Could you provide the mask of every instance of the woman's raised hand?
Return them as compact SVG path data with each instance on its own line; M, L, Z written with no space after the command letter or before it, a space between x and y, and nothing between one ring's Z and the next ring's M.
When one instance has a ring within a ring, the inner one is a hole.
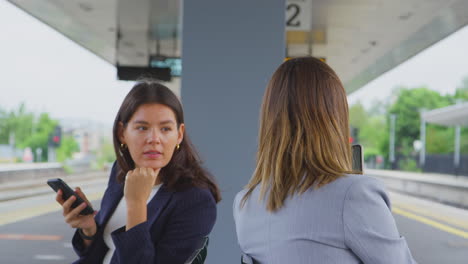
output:
M128 171L125 181L124 196L126 200L127 206L138 205L146 205L148 199L154 185L155 185L160 169L146 168L135 168L134 170Z

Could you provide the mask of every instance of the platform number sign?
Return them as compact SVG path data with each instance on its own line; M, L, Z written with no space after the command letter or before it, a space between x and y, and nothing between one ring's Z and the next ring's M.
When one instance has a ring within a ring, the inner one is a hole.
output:
M286 30L295 31L310 31L311 27L311 11L312 13L311 4L311 0L287 0L286 9Z

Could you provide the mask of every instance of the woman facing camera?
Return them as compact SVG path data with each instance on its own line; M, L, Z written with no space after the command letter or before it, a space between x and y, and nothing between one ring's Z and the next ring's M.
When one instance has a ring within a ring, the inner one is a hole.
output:
M62 192L58 192L56 199L63 207L63 214L66 222L72 227L77 229L72 241L75 250L79 257L76 263L190 263L202 248L206 247L207 238L216 220L216 204L221 199L219 190L210 174L201 167L201 163L185 131L183 109L178 99L166 86L150 81L143 81L137 83L125 98L116 116L113 129L114 147L117 159L112 168L107 188L102 199L100 210L96 215L79 215L80 211L86 207L86 202L72 210L71 205L76 198L72 197L64 202ZM77 187L76 192L87 201L82 191Z
M348 107L346 94L341 82L335 73L328 65L313 57L304 57L287 60L274 73L266 89L261 111L258 152L255 172L245 189L237 194L234 203L234 216L238 240L245 263L283 264L338 263L343 264L360 263L377 264L381 263L396 264L415 263L404 238L400 236L390 209L390 202L383 185L377 180L369 176L353 174L352 167L351 147L349 140Z

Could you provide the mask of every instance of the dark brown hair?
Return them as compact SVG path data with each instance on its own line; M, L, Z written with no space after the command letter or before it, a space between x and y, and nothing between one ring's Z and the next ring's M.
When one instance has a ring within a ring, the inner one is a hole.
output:
M248 191L242 201L243 205L257 185L261 186L260 196L263 200L268 193L267 210L276 211L282 207L286 198L297 193L302 193L312 187L321 187L352 171L351 148L349 141L348 107L345 89L335 72L325 63L313 57L303 57L289 60L280 65L273 75L266 89L261 110L256 169L247 187Z
M135 165L128 148L122 148L118 135L119 123L122 122L125 128L133 115L141 105L150 104L161 104L170 108L175 114L178 130L184 122L183 108L179 100L176 96L170 89L163 85L151 80L142 80L137 82L125 98L116 116L113 127L113 139L115 152L119 169L117 178L118 182L123 183L127 172L134 169ZM195 186L203 188L208 188L211 192L216 202L221 200L220 191L211 174L201 166L201 161L186 132L184 132L184 136L179 149L175 151L169 163L160 170L160 176L163 182L169 189L177 191L185 189L191 186Z

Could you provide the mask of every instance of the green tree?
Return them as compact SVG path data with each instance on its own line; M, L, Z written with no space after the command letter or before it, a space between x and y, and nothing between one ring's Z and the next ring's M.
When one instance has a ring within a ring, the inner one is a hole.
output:
M13 110L8 113L4 111L1 111L0 134L0 144L8 144L10 139L10 135L13 135L15 140L15 146L19 147L19 143L24 141L32 135L34 124L34 114L26 112L26 108L24 103L22 103L17 110Z
M395 133L396 133L396 152L406 156L410 155L413 149L413 142L420 138L420 112L423 110L430 110L447 106L451 104L451 100L450 96L443 96L436 92L424 87L419 88L410 89L404 88L399 90L397 100L389 109L389 114L397 114ZM446 129L434 126L428 126L429 129L440 130ZM431 149L437 153L438 149ZM442 138L441 138L438 140L447 140ZM434 135L438 135L436 132Z
M448 127L436 125L427 125L426 132L426 152L429 154L448 154L454 152L454 135L455 131L453 127Z
M458 99L464 101L468 101L468 76L464 78L461 83L457 88L455 93L454 98L456 100Z
M62 162L71 157L72 157L73 153L79 151L79 146L75 139L71 135L67 135L67 136L62 137L61 143L59 148L57 148L57 161Z
M416 153L413 148L413 141L420 139L420 111L436 109L454 104L457 100L468 101L468 77L461 82L454 95L442 95L425 87L413 88L401 87L397 87L391 96L393 98L389 104L385 104L381 102L376 102L364 114L362 105L359 103L350 107L350 125L358 127L360 132L359 141L364 147L364 155L368 158L377 155L383 155L388 162L389 154L389 134L390 114L397 114L396 124L395 149L398 156L403 157L399 165L404 169L411 170L418 170L415 158ZM426 152L430 154L436 153L441 154L453 153L454 149L454 128L430 124L426 124ZM468 153L468 128L462 128L461 143L461 153Z
M367 160L374 157L378 155L385 155L386 151L383 151L383 147L388 136L388 130L387 125L385 121L385 117L381 115L370 117L366 123L361 127L360 132L360 142L364 148L364 155Z
M8 144L9 142L9 133L7 123L7 115L8 115L6 111L0 108L0 144Z
M468 102L468 76L466 77L465 77L457 88L454 97L455 101L459 100L463 102ZM461 144L460 149L461 147L460 152L464 154L468 154L468 127L462 127L461 131L461 135L460 142Z
M97 169L101 169L105 167L106 164L112 162L116 160L113 144L110 139L104 139L100 147L97 151L96 155L96 159L94 163L93 162L93 167Z
M368 114L363 106L359 100L356 104L352 105L349 109L349 122L350 126L360 129L366 124L368 118Z
M363 147L364 151L364 157L366 161L373 158L377 155L382 155L381 146L384 142L387 132L384 114L383 116L381 110L377 110L377 103L372 106L371 111L367 111L360 102L358 102L350 107L349 111L350 115L350 126L358 128L359 134L358 136L359 142Z
M36 156L35 150L39 148L42 149L42 157L35 157L35 161L36 160L46 161L48 157L48 146L50 134L54 131L54 127L58 125L58 121L51 119L47 113L41 113L39 117L37 122L33 125L33 133L30 133L28 138L27 136L24 140L18 142L17 146L22 149L28 147L32 149Z
M27 147L31 148L35 156L35 160L47 161L48 155L48 148L49 138L54 129L60 122L49 117L49 114L45 113L41 113L37 118L33 113L27 111L24 102L17 109L7 112L4 110L0 109L0 144L9 144L10 138L10 134L14 136L16 148L23 149ZM62 142L63 146L60 147L57 154L61 160L70 157L71 157L72 152L75 151L77 144L73 138L64 138ZM36 149L41 149L42 151L41 157L36 157Z

